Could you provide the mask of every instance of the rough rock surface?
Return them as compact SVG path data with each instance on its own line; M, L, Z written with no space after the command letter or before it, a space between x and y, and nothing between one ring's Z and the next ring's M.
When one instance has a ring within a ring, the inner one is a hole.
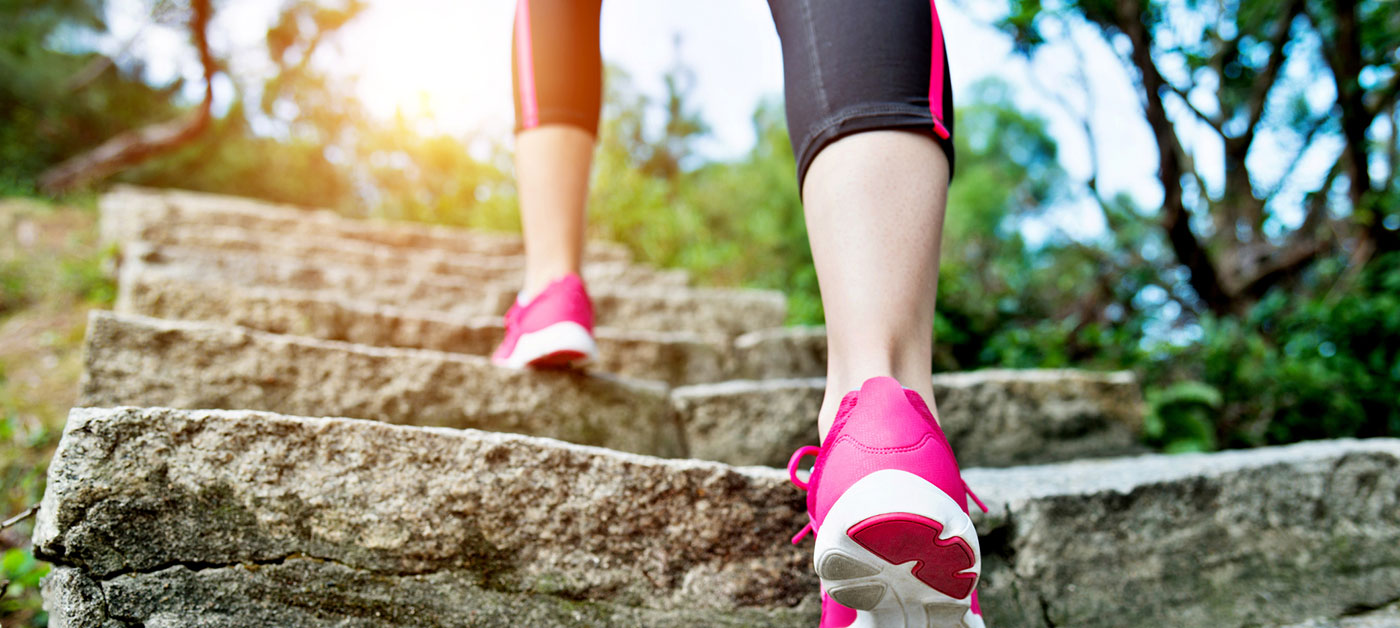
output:
M74 626L172 625L181 612L213 625L263 625L258 618L311 616L358 626L472 625L465 610L476 611L483 626L521 612L545 625L681 625L680 615L721 624L812 625L816 584L807 565L810 543L794 548L784 539L804 521L801 495L780 470L650 458L528 437L437 428L418 429L345 419L306 419L251 412L121 408L74 410L55 458L36 530L36 551L63 567L48 579L49 600L68 600ZM984 555L983 606L990 626L1212 626L1275 625L1378 607L1400 598L1400 440L1333 441L1210 455L1152 456L966 472L967 479L993 510L977 517ZM387 608L385 600L403 600L402 615Z
M988 626L1132 626L1221 627L1274 625L1377 607L1400 599L1400 440L1393 439L1339 440L1212 454L1159 455L969 472L968 482L984 499L991 495L992 516L980 518L985 575L980 587Z
M822 379L741 381L672 389L668 406L662 389L613 378L569 372L518 372L493 367L484 358L432 351L383 348L260 332L243 328L95 312L91 319L81 404L252 409L308 416L344 416L407 424L482 428L545 436L647 454L692 457L735 464L783 465L796 447L815 442L814 421L825 384ZM1099 374L1074 371L984 371L935 379L946 430L965 466L1054 460L1068 452L1080 455L1106 455L1137 451L1136 384L1129 374ZM632 356L671 345L632 338ZM989 448L982 440L1002 442L999 449ZM649 362L661 361L664 355L643 356ZM445 331L443 342L457 338Z
M1073 370L984 370L965 373L934 375L934 388L941 422L963 466L1004 466L1141 452L1141 392L1130 372L1101 373ZM814 420L826 389L824 378L734 381L677 388L671 394L693 456L732 463L783 466L796 448L817 442Z
M948 417L946 432L949 440L958 444L958 456L979 465L1000 466L1034 461L1057 461L1140 452L1144 397L1132 372L1099 372L1069 369L988 369L968 372L936 374L933 380L939 415Z
M283 258L293 258L314 263L356 266L390 270L407 275L431 273L452 276L465 280L498 283L518 288L524 276L524 259L520 256L480 255L457 253L435 249L408 249L344 238L310 238L252 231L234 227L180 224L175 223L150 234L161 239L155 243L205 251L268 255ZM652 286L686 286L689 282L688 274L683 270L663 269L623 261L590 261L583 266L583 276L593 285Z
M118 186L102 196L99 203L102 219L100 227L104 241L115 242L150 239L162 242L168 229L189 225L234 227L253 231L311 238L340 238L415 250L437 250L467 254L510 256L523 254L523 243L517 235L400 222L348 219L328 210L310 210L294 206L273 204L244 198L186 191ZM586 258L599 261L626 261L631 257L625 248L615 243L593 241L586 248Z
M50 599L99 600L96 604L66 604L71 615L92 617L91 626L113 618L139 625L169 625L186 612L210 618L208 625L251 625L230 620L304 613L322 616L313 627L346 616L356 625L505 625L491 620L517 613L538 617L543 624L593 625L616 614L625 623L673 625L725 615L729 624L809 625L814 621L816 587L804 550L785 541L806 520L801 496L778 470L733 468L699 461L668 461L539 439L471 430L415 429L355 420L294 418L254 412L120 408L74 410L55 458L35 535L36 552L67 568L50 579ZM245 594L280 589L285 593L249 598Z
M123 274L115 307L118 312L168 319L214 322L241 326L272 333L289 334L375 346L413 348L488 356L500 342L504 332L501 316L480 316L465 321L441 312L413 310L305 291L245 286L215 286L210 283L152 273L129 272ZM682 384L726 380L730 374L727 344L718 339L708 339L689 332L662 332L601 327L594 329L599 352L593 369L626 377ZM216 289L219 298L208 297Z
M734 370L736 379L756 379L822 377L826 376L827 352L825 327L820 326L764 329L747 333L735 339L734 344L737 361Z
M441 273L408 274L398 269L328 264L262 254L219 252L133 242L122 272L124 279L138 273L241 285L305 290L332 296L414 309L437 311L461 318L502 314L515 297L516 285L466 280ZM705 335L734 336L753 329L780 326L786 316L786 300L777 292L707 288L602 286L590 288L598 325L662 331L689 331Z
M90 316L79 405L254 409L308 416L342 416L402 424L476 428L538 435L623 450L669 456L683 455L683 442L660 385L571 372L517 371L495 367L486 358L433 351L371 347L252 331L241 328L95 312Z
M383 574L316 559L296 557L269 563L251 563L214 567L176 565L156 572L127 574L96 582L75 569L58 567L48 579L48 593L73 600L67 607L51 603L51 628L90 626L106 628L246 628L250 626L313 628L445 628L527 626L626 626L659 628L788 626L808 628L817 622L816 600L809 600L792 608L674 609L662 610L528 593L503 592L483 586L480 574L447 570L422 574Z

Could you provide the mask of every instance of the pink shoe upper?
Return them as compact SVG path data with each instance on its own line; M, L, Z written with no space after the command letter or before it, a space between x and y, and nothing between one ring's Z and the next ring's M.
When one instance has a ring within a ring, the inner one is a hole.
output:
M875 471L894 469L910 472L932 483L957 502L967 513L966 488L950 445L925 403L917 393L903 388L892 377L877 377L866 381L859 391L853 391L843 398L835 420L821 448L803 448L795 454L789 465L791 477L801 487L808 489L807 505L813 531L819 529L827 513L841 495L857 481ZM805 483L796 480L796 468L802 457L816 453L817 459L809 480Z
M517 302L510 307L505 316L505 335L503 341L493 354L493 359L503 360L510 356L522 335L540 330L554 324L567 321L577 323L591 333L593 329L593 309L582 280L577 274L570 274L552 282L542 291L525 304Z
M907 471L935 485L968 512L966 496L970 496L980 507L985 508L964 482L950 445L927 405L917 393L903 388L893 378L879 377L866 380L859 391L853 391L843 398L833 425L821 447L804 447L795 452L789 464L790 479L808 492L807 504L810 523L793 540L794 544L809 532L819 529L837 499L859 480L876 471L891 469ZM821 628L845 628L855 621L857 612L832 600L823 591ZM816 455L816 462L808 481L803 483L797 476L797 466L807 455ZM980 615L980 606L974 589L971 602L973 614Z

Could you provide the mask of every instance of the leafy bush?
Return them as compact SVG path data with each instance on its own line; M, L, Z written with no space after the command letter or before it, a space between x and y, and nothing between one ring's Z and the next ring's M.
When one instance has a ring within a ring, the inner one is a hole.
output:
M1152 389L1147 393L1148 413L1144 421L1144 434L1148 442L1168 452L1209 451L1216 448L1215 426L1214 420L1222 408L1223 398L1219 390L1207 384L1194 381L1187 381L1174 384L1163 389Z
M1340 264L1325 265L1311 281L1320 286L1337 286L1338 292L1320 289L1315 297L1300 297L1285 289L1275 290L1241 318L1204 317L1199 340L1160 354L1148 371L1162 377L1195 380L1220 392L1220 403L1212 422L1220 446L1247 447L1335 437L1370 437L1400 434L1400 406L1396 404L1400 383L1400 252L1374 259L1349 288L1336 285L1345 278Z

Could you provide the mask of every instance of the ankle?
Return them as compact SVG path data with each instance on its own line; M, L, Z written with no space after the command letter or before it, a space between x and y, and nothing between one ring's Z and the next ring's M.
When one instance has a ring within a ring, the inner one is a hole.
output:
M818 429L820 442L824 442L827 435L835 420L842 399L851 392L859 390L867 380L877 377L893 377L903 388L917 392L941 425L933 392L930 367L916 371L905 369L872 370L856 375L849 373L829 373L823 402L818 415Z
M579 274L577 269L565 266L552 268L544 270L527 269L522 287L518 297L521 302L527 302L542 292L554 282L567 276Z

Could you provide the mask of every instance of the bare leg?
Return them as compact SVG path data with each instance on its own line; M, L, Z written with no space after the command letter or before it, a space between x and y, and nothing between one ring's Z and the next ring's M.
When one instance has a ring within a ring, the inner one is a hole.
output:
M947 157L930 137L903 131L871 131L848 136L829 145L814 159L804 182L805 216L825 310L829 353L826 395L818 419L820 436L824 439L842 397L871 377L892 376L905 387L916 391L934 408L931 380L933 321L941 237L949 176Z
M594 137L583 129L568 125L546 125L519 132L516 137L515 163L526 254L526 269L522 295L527 299L543 290L550 282L568 274L580 272L584 241L586 207Z

